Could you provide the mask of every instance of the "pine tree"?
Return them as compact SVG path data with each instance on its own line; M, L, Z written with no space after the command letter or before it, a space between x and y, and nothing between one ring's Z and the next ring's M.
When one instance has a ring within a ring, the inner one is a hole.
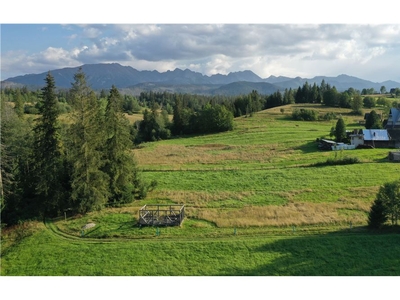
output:
M104 171L109 175L109 183L110 197L109 202L114 203L124 203L132 201L137 187L133 184L138 181L134 180L137 175L136 164L132 155L129 151L132 145L132 141L130 140L129 123L122 111L122 99L116 87L112 86L109 95L105 115L106 141L105 140L104 155L105 162Z
M55 92L55 84L53 76L49 72L46 77L46 85L42 90L42 99L40 109L41 116L38 118L34 130L34 140L33 153L35 181L39 202L39 206L44 213L54 213L58 210L62 209L62 205L65 198L65 188L63 180L61 180L63 171L63 153L60 132L60 127L58 121L59 112L57 106L58 101Z
M173 110L173 133L176 135L182 134L184 130L183 110L183 105L181 97L182 96L176 95L175 100L175 104Z
M398 221L400 217L400 181L396 181L392 182L388 182L381 186L376 196L376 199L379 199L383 204L385 208L385 212L392 225L397 225Z
M345 124L342 118L339 118L336 124L335 128L335 132L336 142L343 142L346 138L347 137L346 133L346 129Z
M74 110L73 115L73 123L70 129L70 134L71 144L69 154L69 161L73 164L71 184L72 190L71 198L75 202L78 212L85 213L94 210L100 210L107 203L109 194L109 179L107 174L101 170L104 166L102 148L105 141L105 135L103 130L102 117L99 112L99 107L96 96L87 84L85 75L80 68L74 76L74 82L71 89L71 97Z
M369 215L368 218L368 226L373 229L377 229L381 228L388 218L386 213L384 204L382 200L378 198L374 202L370 209Z
M16 113L20 119L24 114L24 102L21 93L19 89L17 89L15 93L15 101L14 99L15 104L14 108Z

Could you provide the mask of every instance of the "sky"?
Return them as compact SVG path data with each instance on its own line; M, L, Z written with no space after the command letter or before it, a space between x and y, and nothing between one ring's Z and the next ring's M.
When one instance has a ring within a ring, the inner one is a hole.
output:
M369 18L364 9L362 20L375 20L375 23L361 23L355 17L356 13L349 7L349 21L345 18L336 22L325 15L319 19L308 18L296 19L286 6L272 6L272 10L264 9L261 14L257 14L258 8L249 9L255 16L248 19L256 21L249 22L240 18L224 19L220 13L227 8L222 6L205 21L196 21L196 14L209 15L210 7L186 7L186 13L180 13L169 7L165 10L163 5L156 15L148 13L149 18L136 18L135 6L125 15L118 11L123 17L115 19L93 20L84 13L75 18L58 18L56 23L51 17L46 22L46 17L30 18L11 19L1 22L1 80L20 75L45 72L56 69L98 63L118 63L140 70L155 70L163 72L177 68L188 69L208 75L250 70L263 78L271 76L281 76L311 78L315 76L335 76L345 74L376 82L388 80L400 81L400 68L396 67L400 61L400 23L386 23L391 20L389 11L383 12L385 23L380 23L377 17ZM326 7L321 7L321 2L306 0L303 5L317 4L322 11L337 14L336 10ZM148 11L155 2L151 1L142 11ZM64 8L58 8L56 16L63 15ZM245 8L236 7L243 15L247 16ZM66 9L65 15L73 16L75 11L71 13ZM371 7L371 12L376 14L376 7ZM179 21L179 15L188 16ZM103 11L109 13L109 8L105 7ZM287 13L289 17L278 17ZM258 19L270 21L256 22ZM251 6L253 0L246 2ZM296 9L298 4L292 4ZM270 17L278 15L275 19Z

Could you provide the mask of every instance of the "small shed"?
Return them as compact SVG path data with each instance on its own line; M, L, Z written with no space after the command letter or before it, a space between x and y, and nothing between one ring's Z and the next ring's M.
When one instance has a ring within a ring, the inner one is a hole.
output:
M184 205L156 204L158 205L144 205L139 211L139 226L145 226L147 225L152 226L175 226L179 225L180 226L183 221L185 214L184 209Z
M321 150L332 150L332 146L335 146L336 144L336 142L331 140L324 139L320 139L319 141L318 139L318 148Z
M400 151L393 151L389 152L389 153L388 157L390 161L400 162Z

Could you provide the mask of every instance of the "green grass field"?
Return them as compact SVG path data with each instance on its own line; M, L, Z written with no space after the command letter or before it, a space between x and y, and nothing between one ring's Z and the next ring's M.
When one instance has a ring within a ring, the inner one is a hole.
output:
M1 276L26 275L34 276L49 275L77 276L81 275L126 276L273 276L312 275L387 276L400 275L400 236L397 229L383 233L371 233L365 229L369 209L379 188L383 183L399 179L400 165L387 160L389 149L371 149L323 152L318 150L316 138L329 138L330 129L337 121L302 122L290 120L291 109L303 107L318 110L321 115L332 111L344 118L347 129L363 128L358 123L363 117L351 116L346 109L336 109L315 105L285 106L283 114L276 108L257 113L252 117L235 118L235 129L230 132L200 136L186 137L144 144L133 151L146 180L157 180L159 186L144 199L123 207L106 209L102 211L50 221L45 224L35 222L2 231ZM186 219L180 227L160 228L137 226L138 211L144 204L185 204ZM328 158L357 157L360 163L351 165L319 166L313 165ZM81 226L92 222L97 225L81 236Z
M388 276L398 275L400 271L400 238L398 234L370 234L348 230L329 232L324 234L288 233L284 235L267 235L259 234L247 236L234 235L209 238L169 237L161 238L155 237L144 240L128 239L74 239L63 237L43 228L7 250L2 260L2 275L57 276L233 276L343 276L377 275Z

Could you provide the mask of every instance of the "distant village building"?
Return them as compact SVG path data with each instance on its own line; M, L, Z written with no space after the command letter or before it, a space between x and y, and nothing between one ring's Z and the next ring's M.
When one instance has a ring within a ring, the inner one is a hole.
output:
M351 141L351 145L354 145L356 148L363 145L371 146L375 148L390 148L394 147L394 141L390 137L386 129L359 129L361 130L356 130L351 134L349 136Z
M390 151L388 157L390 161L400 162L400 151L394 152L395 151L391 151L391 153Z
M391 138L394 142L394 147L396 148L400 148L400 109L398 108L391 108L390 111L385 128L388 132Z
M400 109L396 108L391 108L390 111L386 125L385 129L400 129Z

